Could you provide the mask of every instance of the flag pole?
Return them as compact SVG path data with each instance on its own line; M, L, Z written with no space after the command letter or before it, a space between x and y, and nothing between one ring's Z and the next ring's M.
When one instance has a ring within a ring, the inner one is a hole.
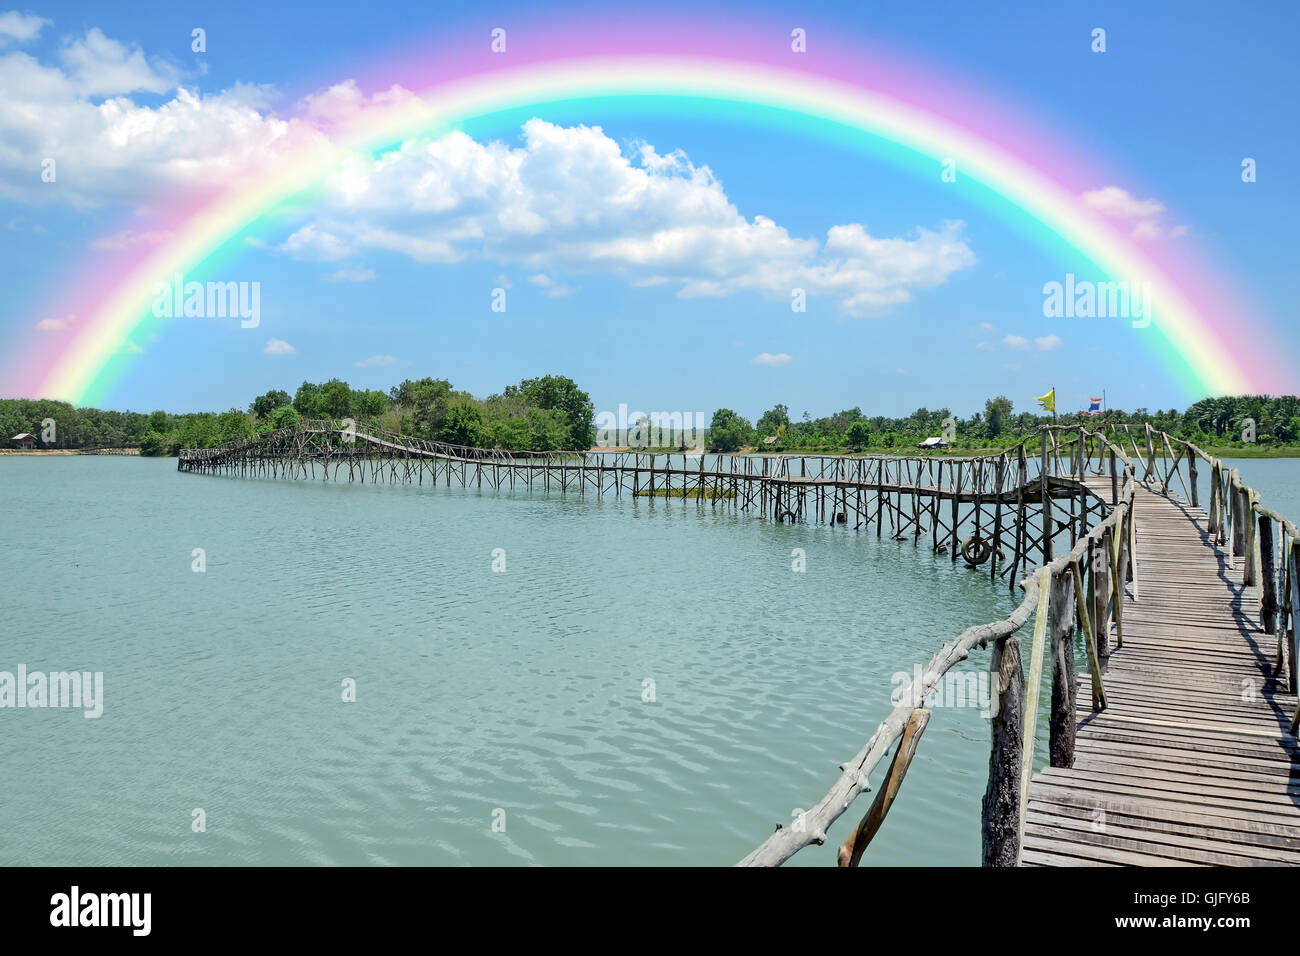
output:
M1058 420L1057 415L1057 403L1055 393L1055 387L1053 386L1050 391L1053 397L1053 408L1052 412L1053 416L1053 424L1056 424Z

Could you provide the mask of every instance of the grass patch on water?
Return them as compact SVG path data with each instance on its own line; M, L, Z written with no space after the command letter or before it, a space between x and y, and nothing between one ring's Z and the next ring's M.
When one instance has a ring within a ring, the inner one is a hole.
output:
M699 488L692 489L676 488L658 488L653 490L653 497L666 498L701 499L705 500L732 499L736 497L736 492L725 489ZM638 497L652 497L651 489L641 489L634 494Z

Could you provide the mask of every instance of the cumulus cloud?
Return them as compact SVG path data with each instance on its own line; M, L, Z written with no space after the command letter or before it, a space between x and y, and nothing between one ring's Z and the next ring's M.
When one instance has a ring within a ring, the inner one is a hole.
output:
M129 47L108 37L99 28L90 28L83 37L65 40L59 52L59 58L64 66L66 77L76 91L84 96L95 96L144 92L162 94L175 87L179 75L174 67L157 60L149 61L138 47Z
M695 164L685 153L642 142L622 146L596 126L561 126L535 118L524 123L520 143L479 142L459 130L434 139L409 140L379 155L339 151L335 171L326 181L325 199L273 244L282 253L304 260L339 262L379 250L433 265L483 260L524 270L547 296L577 292L576 278L586 274L615 275L636 286L666 286L685 298L753 293L787 303L795 289L831 299L847 317L884 312L976 263L960 222L940 222L898 235L873 235L863 223L835 224L822 236L797 236L757 210L742 214L708 166ZM17 50L0 52L0 199L92 205L113 202L147 203L173 189L210 190L237 183L307 146L329 147L336 125L414 97L400 86L368 96L350 79L307 96L291 120L272 112L273 90L243 83L214 94L184 87L175 66L93 28L64 40L48 63ZM95 248L114 249L158 239L157 228L99 239ZM34 36L41 23L0 14L0 37ZM55 182L32 184L44 158L55 158L60 174ZM367 281L370 269L339 267L334 281Z
M215 188L231 182L295 148L326 139L307 119L281 120L268 111L269 90L243 83L217 93L203 94L179 85L178 69L92 27L82 35L66 38L46 63L21 50L0 51L0 152L0 198L36 203L94 205L113 200L132 201L175 187ZM32 28L10 14L0 14L0 42ZM53 183L33 183L32 172L47 158L56 160L57 178ZM170 97L155 105L143 105L134 98L141 95Z
M16 11L0 12L0 47L10 43L26 43L36 38L44 26L51 21L41 17Z
M372 367L391 366L397 364L397 359L390 355L376 355L354 363L358 367Z
M650 143L635 144L626 151L598 127L564 127L534 118L522 126L522 146L478 142L459 130L432 141L409 141L376 159L356 157L333 176L327 207L282 246L287 253L307 258L377 249L400 253L420 262L452 263L476 256L537 270L529 280L552 296L574 291L554 274L612 273L640 286L671 285L681 297L723 296L746 290L788 301L794 288L834 297L845 315L867 315L910 300L916 290L935 287L976 262L959 222L947 222L903 236L876 237L859 223L832 226L824 240L796 236L761 213L749 218L738 211L708 166L696 166L680 151L661 155ZM332 238L328 253L322 253L320 237ZM354 94L345 90L334 95L349 102Z
M292 345L282 339L270 338L263 350L264 354L271 355L283 355L294 354L296 351Z
M1083 193L1080 197L1084 204L1096 210L1106 217L1130 225L1132 237L1141 240L1152 240L1166 236L1177 238L1187 234L1189 228L1184 225L1165 226L1163 222L1166 211L1164 204L1153 198L1139 200L1122 187L1112 185Z
M1048 336L1036 337L1034 341L1037 348L1041 351L1051 351L1056 349L1062 344L1062 340L1056 334L1049 334Z
M1022 350L1029 347L1029 340L1025 337L1008 333L1001 341L1006 347L1017 350Z
M775 354L764 352L755 356L752 360L752 364L773 367L783 366L788 364L792 361L792 357L788 354L784 353L777 353Z

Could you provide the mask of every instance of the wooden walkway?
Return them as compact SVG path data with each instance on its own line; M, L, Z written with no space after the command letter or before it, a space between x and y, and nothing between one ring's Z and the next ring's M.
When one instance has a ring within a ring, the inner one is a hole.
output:
M1123 611L1124 645L1115 649L1113 628L1105 684L1108 707L1094 714L1087 670L1080 672L1075 767L1043 770L1031 782L1021 860L1024 865L1300 865L1300 747L1288 731L1297 697L1277 690L1271 678L1278 640L1260 625L1260 589L1242 586L1241 560L1211 542L1205 511L1139 487L1135 506L1138 599L1127 598ZM1099 493L1109 493L1108 481L1088 479Z

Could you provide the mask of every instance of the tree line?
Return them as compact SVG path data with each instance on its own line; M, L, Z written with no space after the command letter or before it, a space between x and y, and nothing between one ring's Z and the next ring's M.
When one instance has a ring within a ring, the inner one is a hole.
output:
M589 395L567 376L548 375L526 379L482 400L456 388L446 379L408 379L386 391L354 388L337 378L321 383L303 382L292 395L276 388L255 397L246 409L180 414L158 410L149 414L95 409L52 400L0 399L0 443L12 446L11 436L24 432L38 436L42 448L138 447L147 455L173 455L184 447L211 447L298 424L302 419L352 419L394 432L457 444L512 450L590 449L596 440L594 407ZM859 406L815 419L806 411L794 419L787 405L777 404L752 422L731 408L715 410L704 438L710 451L733 452L748 448L837 452L911 449L928 437L940 436L956 449L1010 447L1053 419L1040 410L1016 412L1007 396L997 396L966 418L954 416L948 408L919 408L907 417L868 415ZM1060 414L1062 424L1145 423L1205 447L1300 446L1300 397L1246 395L1202 399L1185 410L1107 410L1097 415Z
M548 375L522 381L484 399L454 389L447 379L405 380L387 391L354 388L338 378L323 383L303 382L292 395L276 388L255 397L245 410L175 414L160 410L147 414L74 407L65 401L0 399L0 421L6 446L14 435L27 431L42 439L51 431L44 426L53 420L52 440L38 443L43 448L139 447L143 456L175 455L183 448L207 448L293 426L305 419L346 419L399 433L458 444L518 450L549 450L590 447L595 442L594 407L589 395L566 376Z
M829 452L904 449L913 448L928 437L942 437L951 448L965 449L1009 447L1034 434L1041 425L1053 423L1053 416L1040 410L1016 412L1010 398L999 396L986 400L984 409L962 419L947 408L919 408L907 417L868 415L859 406L816 419L808 411L793 419L787 405L777 404L752 422L730 408L715 411L706 435L709 449L726 453L750 447ZM1243 395L1202 399L1184 411L1137 408L1130 411L1112 409L1089 415L1082 413L1061 413L1056 420L1059 424L1082 424L1092 427L1108 423L1142 424L1149 421L1154 427L1204 447L1284 446L1300 444L1300 397L1286 396Z

